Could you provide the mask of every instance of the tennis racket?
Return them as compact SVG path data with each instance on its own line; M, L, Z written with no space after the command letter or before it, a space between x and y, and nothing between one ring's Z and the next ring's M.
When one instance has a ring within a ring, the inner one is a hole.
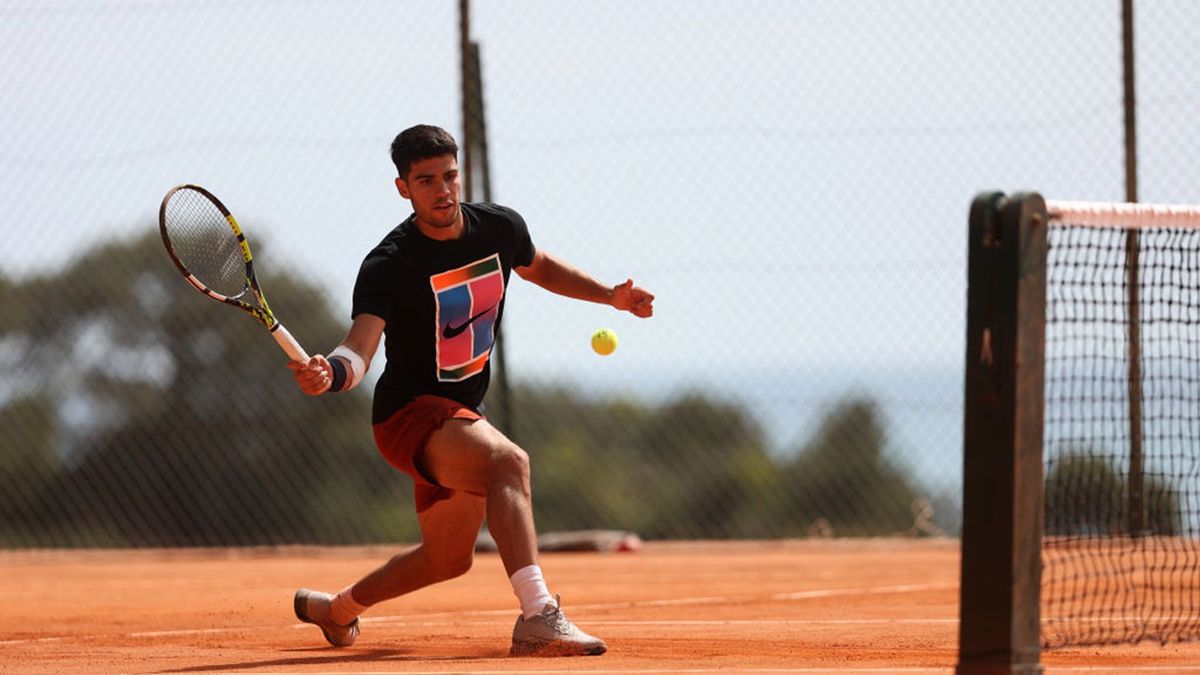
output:
M196 185L185 184L173 188L164 196L159 213L160 232L166 249L173 262L191 285L206 296L241 309L257 319L266 327L286 354L294 361L308 361L306 352L272 313L255 275L250 247L233 215L212 193Z

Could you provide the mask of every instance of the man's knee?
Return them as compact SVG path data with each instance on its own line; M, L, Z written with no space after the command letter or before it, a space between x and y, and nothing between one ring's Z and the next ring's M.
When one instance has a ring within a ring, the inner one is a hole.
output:
M434 583L451 579L463 575L472 568L474 559L474 547L441 547L426 540L420 550L425 560L425 568Z
M505 442L494 449L491 456L490 471L493 480L511 484L520 484L528 491L530 479L530 460L528 454L518 446L510 442Z
M440 576L445 580L452 579L463 575L469 571L473 564L474 557L473 550L467 550L456 554L443 556L438 562L437 567Z

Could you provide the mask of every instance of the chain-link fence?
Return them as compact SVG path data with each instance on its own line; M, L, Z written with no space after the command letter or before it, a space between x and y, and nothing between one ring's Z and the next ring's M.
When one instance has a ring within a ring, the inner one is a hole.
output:
M480 54L492 199L524 214L535 243L612 284L630 277L658 295L650 321L550 295L513 278L504 331L506 390L493 383L490 413L533 456L535 509L540 529L618 528L653 538L955 534L959 524L966 206L978 190L1035 188L1056 198L1118 200L1124 197L1120 2L939 2L475 1L469 25ZM174 183L198 182L220 195L246 228L271 305L310 352L332 349L348 326L350 292L361 257L409 211L394 189L387 147L396 132L417 122L461 130L458 2L60 0L0 4L0 138L0 543L9 546L172 545L415 540L409 482L375 455L369 427L369 389L311 400L296 392L277 348L253 321L191 292L162 252L154 220L160 197ZM1197 202L1200 46L1189 34L1200 8L1183 1L1137 3L1140 184L1142 201ZM618 332L621 346L611 357L592 354L588 336L602 325Z

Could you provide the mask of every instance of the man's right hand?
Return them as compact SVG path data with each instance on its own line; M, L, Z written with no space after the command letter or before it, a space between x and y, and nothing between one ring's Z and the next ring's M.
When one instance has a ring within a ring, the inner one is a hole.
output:
M286 366L293 371L295 380L302 391L308 395L316 396L328 391L332 383L332 369L324 355L313 355L308 361L291 361Z

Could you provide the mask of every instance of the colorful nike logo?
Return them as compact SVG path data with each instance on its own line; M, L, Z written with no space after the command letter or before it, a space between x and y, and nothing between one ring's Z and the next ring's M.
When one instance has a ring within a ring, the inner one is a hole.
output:
M496 306L493 306L473 316L461 324L457 326L447 323L443 331L443 337L446 339L451 339L457 336L463 332L475 321L492 311Z

